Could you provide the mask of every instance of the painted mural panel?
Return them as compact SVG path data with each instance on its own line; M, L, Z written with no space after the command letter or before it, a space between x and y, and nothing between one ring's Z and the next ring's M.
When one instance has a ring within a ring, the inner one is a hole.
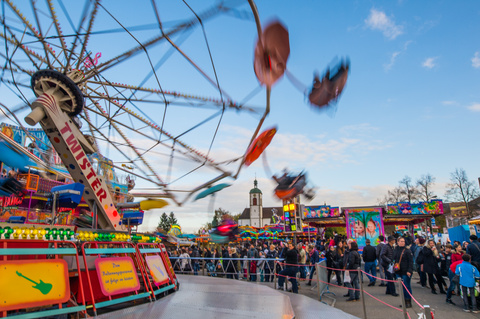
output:
M331 207L327 205L322 205L324 206L308 206L304 207L303 215L304 219L317 218L325 218L336 217L340 217L340 211L339 207Z
M387 215L430 215L428 214L435 215L441 215L444 213L444 209L442 200L433 200L429 202L422 202L413 204L408 202L400 202L396 204L389 204L387 207Z
M365 246L366 239L370 240L372 246L376 246L378 242L378 236L384 235L383 214L382 215L383 207L374 207L372 208L348 208L344 210L346 221L347 237L355 240L360 248Z

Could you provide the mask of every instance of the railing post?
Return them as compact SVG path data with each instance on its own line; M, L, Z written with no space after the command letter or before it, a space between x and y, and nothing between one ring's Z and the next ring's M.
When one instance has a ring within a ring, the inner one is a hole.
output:
M203 259L201 263L202 267L202 276L205 276L205 269L206 261L204 260Z
M401 296L402 306L403 313L404 317L404 319L408 319L407 309L406 308L405 297L403 292L403 288L402 279L400 278L399 277L398 282L400 287L400 291L399 291Z
M362 303L363 309L364 319L367 319L366 307L365 303L365 299L363 286L363 282L361 279L360 281L361 267L358 268L358 273L357 278L360 284L360 288Z
M276 268L277 263L275 260L274 265L274 289L277 289L277 275L276 271L277 267Z
M250 279L250 260L249 262L247 257L247 281L251 280Z
M322 298L322 293L320 283L320 277L319 273L320 269L319 270L319 265L317 262L315 265L316 276L317 282L318 298L320 302ZM314 269L310 270L313 271L313 270Z
M432 319L431 309L429 305L424 305L424 318L427 319Z

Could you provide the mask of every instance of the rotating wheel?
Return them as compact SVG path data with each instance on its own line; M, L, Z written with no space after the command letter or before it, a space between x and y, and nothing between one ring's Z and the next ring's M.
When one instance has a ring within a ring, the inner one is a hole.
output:
M146 1L133 7L111 2L87 1L83 3L59 0L31 1L29 7L24 1L3 0L1 4L0 35L6 44L0 48L0 106L8 122L23 127L20 118L28 113L35 98L45 93L52 95L65 113L69 115L92 145L100 165L106 165L116 170L116 182L122 181L128 176L135 176L138 186L161 190L161 196L169 198L179 205L187 201L193 193L227 177L235 178L244 152L257 133L268 113L268 94L266 99L252 69L252 44L260 27L254 3L225 2L214 4L180 2ZM241 144L232 145L231 139L239 136L234 131L246 128L251 137L241 139ZM231 51L243 52L239 61L232 61ZM248 79L251 84L240 87L237 79Z

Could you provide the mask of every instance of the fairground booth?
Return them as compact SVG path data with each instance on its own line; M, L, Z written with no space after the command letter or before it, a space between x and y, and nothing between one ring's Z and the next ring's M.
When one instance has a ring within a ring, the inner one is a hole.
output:
M332 227L345 227L345 219L341 212L339 207L332 207L328 205L323 205L321 206L305 206L303 210L303 221L306 226L311 228L315 228L319 234L322 233L321 229Z
M422 202L414 204L407 202L401 202L392 205L388 205L384 217L384 225L406 226L411 235L416 231L422 229L427 229L421 225L426 223L428 220L432 220L432 225L435 229L435 217L440 216L444 214L443 200L434 200L427 202Z
M379 235L385 235L385 225L395 225L398 230L407 230L412 234L417 230L421 229L420 225L428 220L438 216L443 215L443 202L440 200L431 200L433 201L413 204L406 202L401 202L394 204L387 205L387 207L381 206L345 207L341 208L324 205L325 206L305 206L303 213L304 223L317 228L340 227L346 227L347 238L356 240L360 248L365 246L365 241L369 239L372 245L377 245Z

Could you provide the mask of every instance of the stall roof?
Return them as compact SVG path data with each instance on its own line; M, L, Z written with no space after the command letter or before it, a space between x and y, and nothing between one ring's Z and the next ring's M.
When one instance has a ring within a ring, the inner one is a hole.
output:
M469 220L468 224L469 222L469 224L480 225L480 215L478 216L477 216Z
M345 218L341 216L341 217L321 218L311 218L303 220L304 223L312 223L319 226L316 227L322 227L327 226L334 227L338 227L342 226L345 227Z

